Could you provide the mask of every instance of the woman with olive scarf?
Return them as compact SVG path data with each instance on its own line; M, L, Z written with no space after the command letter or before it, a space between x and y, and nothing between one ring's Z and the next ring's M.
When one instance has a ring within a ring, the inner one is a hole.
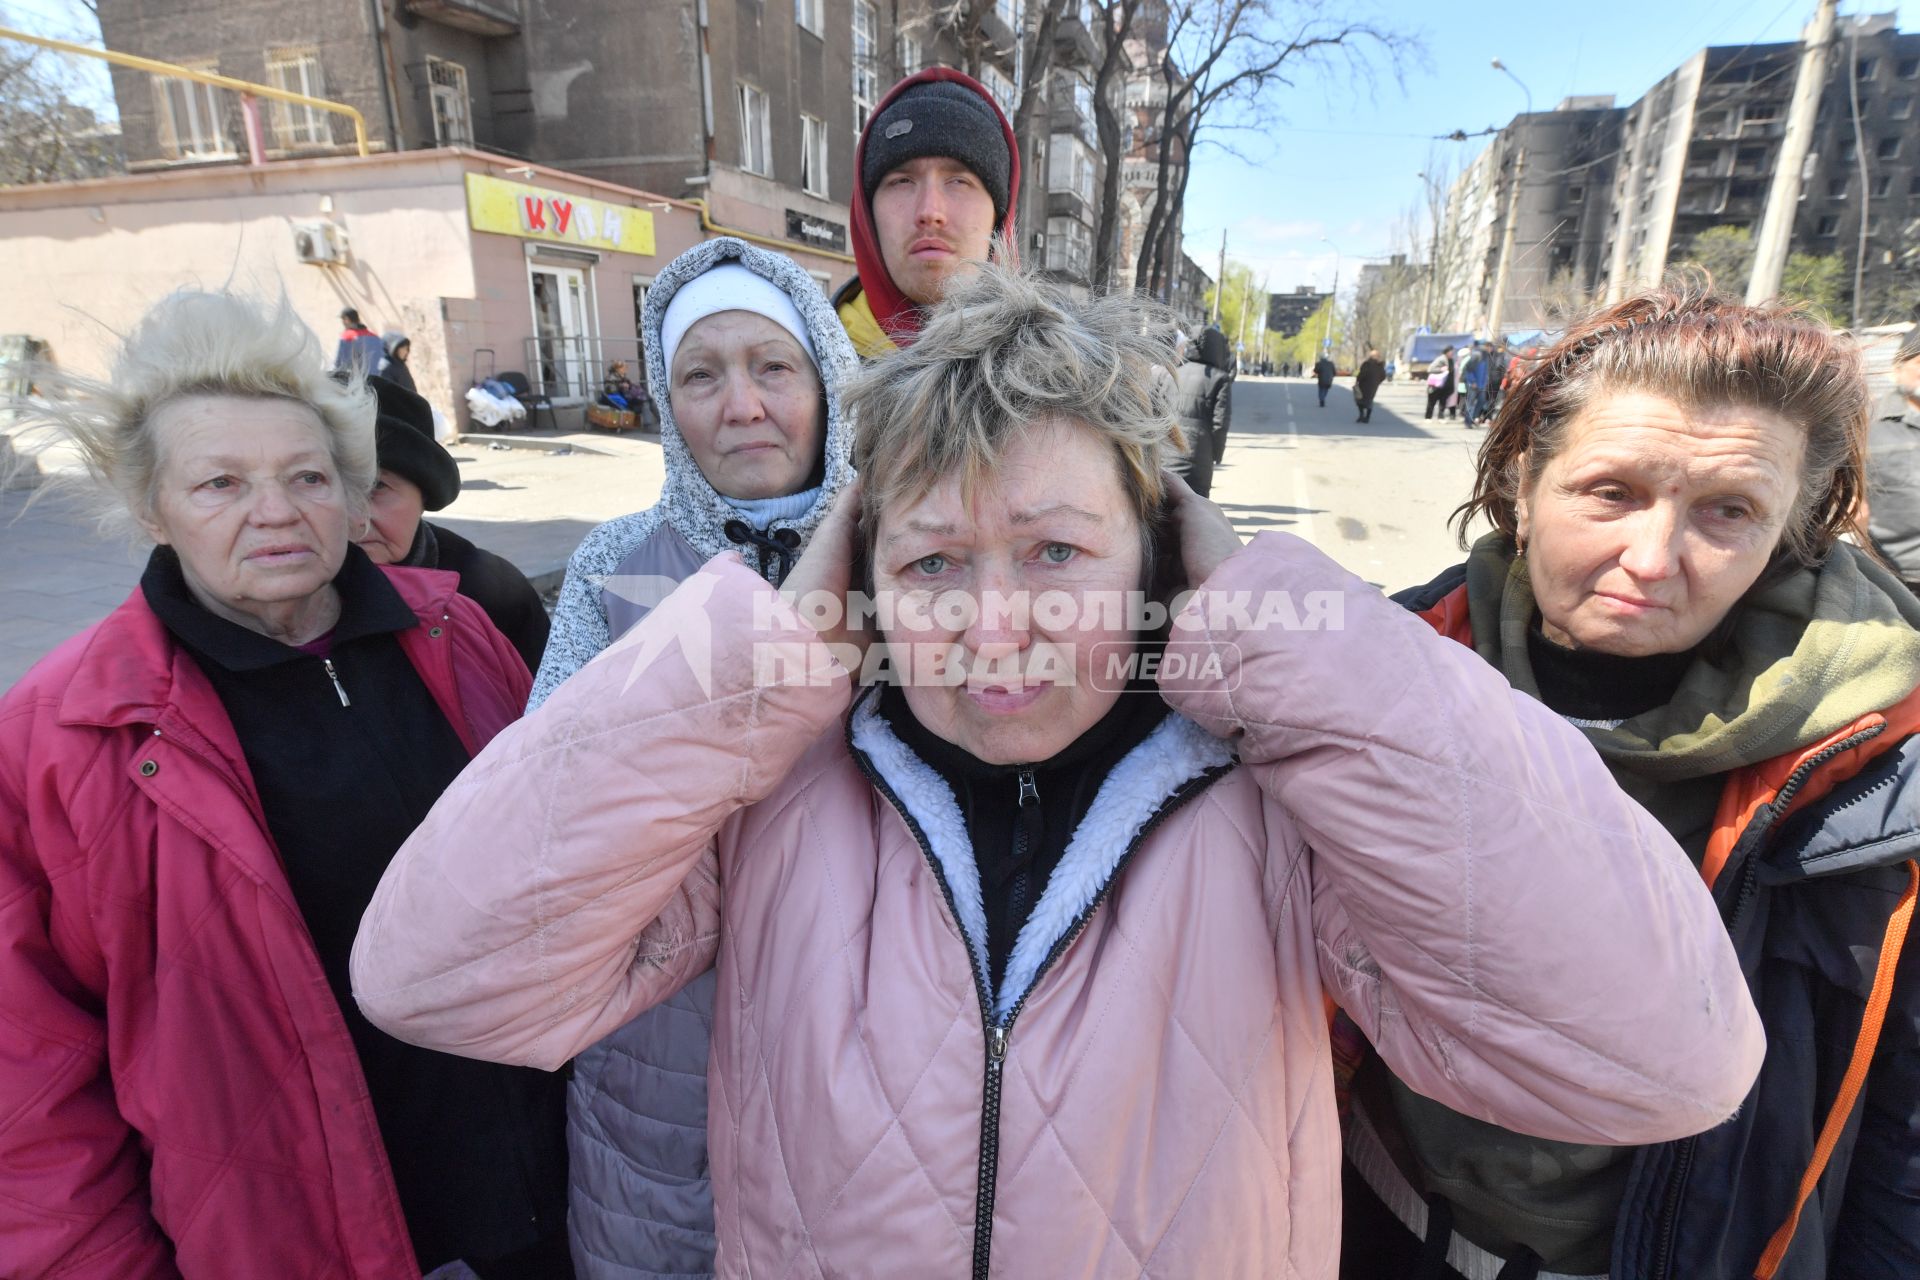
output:
M1759 1079L1736 1117L1695 1138L1633 1149L1549 1142L1482 1123L1413 1093L1372 1057L1359 1066L1348 1120L1344 1275L1357 1277L1610 1275L1612 1280L1917 1276L1920 1266L1920 948L1906 945L1920 858L1920 602L1851 542L1861 493L1867 392L1855 352L1825 327L1781 307L1746 307L1674 286L1624 301L1575 326L1514 393L1492 427L1460 526L1484 514L1494 526L1460 565L1399 599L1585 732L1618 781L1677 839L1713 890L1767 1029L1768 1051Z

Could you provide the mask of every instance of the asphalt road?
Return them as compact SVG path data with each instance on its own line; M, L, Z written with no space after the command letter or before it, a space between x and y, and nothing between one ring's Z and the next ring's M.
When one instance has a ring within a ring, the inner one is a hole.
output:
M1424 421L1425 385L1403 379L1383 387L1369 423L1357 423L1350 379L1338 380L1321 409L1312 380L1242 377L1235 383L1232 427L1223 465L1216 469L1212 494L1245 537L1272 528L1306 538L1364 579L1389 591L1424 582L1463 557L1446 525L1452 511L1468 495L1483 431L1464 428L1459 421Z

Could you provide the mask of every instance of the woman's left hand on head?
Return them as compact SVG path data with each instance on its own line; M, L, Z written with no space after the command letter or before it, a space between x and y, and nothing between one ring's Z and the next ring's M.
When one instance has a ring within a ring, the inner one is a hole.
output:
M1175 525L1186 583L1192 588L1201 585L1225 559L1241 549L1243 543L1229 519L1218 505L1197 493L1182 479L1171 472L1163 472L1169 508Z
M831 644L850 644L863 649L871 638L865 631L850 626L849 594L861 584L854 581L853 567L857 560L862 535L859 524L860 484L857 480L840 493L781 587L781 593L801 608L802 615L820 631L821 638ZM826 594L841 602L838 611L806 607L808 600L818 600ZM822 625L829 617L837 619L832 625Z

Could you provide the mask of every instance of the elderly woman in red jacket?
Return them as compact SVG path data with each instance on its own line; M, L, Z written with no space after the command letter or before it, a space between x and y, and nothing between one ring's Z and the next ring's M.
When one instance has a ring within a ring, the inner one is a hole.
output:
M317 341L284 306L270 312L228 295L179 293L158 304L128 337L106 383L70 383L48 415L155 547L138 589L104 621L54 651L0 701L0 1266L9 1277L400 1277L435 1271L496 1277L565 1275L563 1085L560 1077L418 1050L373 1029L348 997L347 958L360 916L390 857L469 759L518 713L530 686L526 666L449 573L376 566L356 547L376 469L373 397L358 378L327 378Z

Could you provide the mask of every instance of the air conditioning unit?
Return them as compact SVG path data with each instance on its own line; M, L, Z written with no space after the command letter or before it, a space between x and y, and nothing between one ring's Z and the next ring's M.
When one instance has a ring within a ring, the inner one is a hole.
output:
M349 254L348 238L344 228L333 222L322 220L296 223L293 228L295 252L300 262L319 265L337 265L345 262Z

